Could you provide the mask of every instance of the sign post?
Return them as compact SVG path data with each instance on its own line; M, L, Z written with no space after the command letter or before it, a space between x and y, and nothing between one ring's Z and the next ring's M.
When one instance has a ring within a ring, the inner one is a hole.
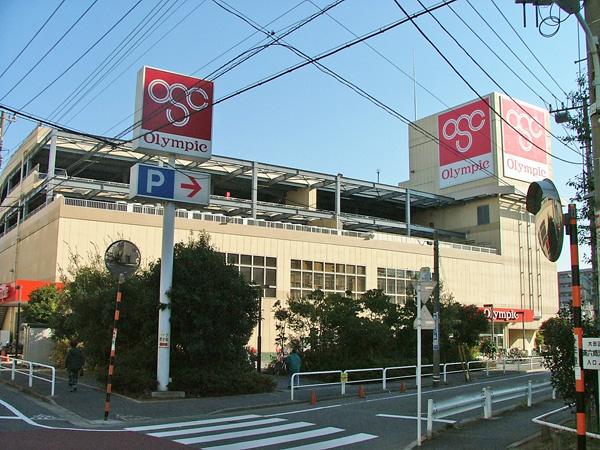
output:
M435 330L435 322L431 314L425 305L434 288L436 283L431 281L431 269L428 267L422 267L419 273L419 278L413 286L416 284L417 312L416 319L414 322L414 327L417 331L417 360L416 373L417 395L417 445L421 446L422 439L421 426L422 404L421 395L421 373L422 369L421 356L421 346L422 329Z
M107 421L110 410L110 402L112 390L112 379L116 354L116 343L118 331L118 324L120 315L121 293L121 284L138 269L140 262L140 252L136 245L129 241L125 240L120 240L112 243L106 250L104 259L106 268L117 281L117 288L113 326L107 381L105 406L104 415L104 420Z
M163 392L168 391L170 358L170 300L167 294L172 287L175 208L176 202L208 205L210 196L210 176L203 174L175 170L175 158L196 161L207 161L211 156L213 82L149 67L145 67L139 71L138 79L133 149L141 153L168 157L169 168L149 166L138 164L131 168L130 198L138 197L164 200L159 303L160 303L157 348L157 390Z

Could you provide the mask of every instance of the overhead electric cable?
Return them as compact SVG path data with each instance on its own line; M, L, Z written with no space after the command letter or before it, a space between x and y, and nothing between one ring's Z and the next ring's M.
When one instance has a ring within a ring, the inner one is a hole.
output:
M59 121L79 102L102 80L105 74L109 73L111 69L120 62L122 57L127 55L127 45L130 49L136 43L132 41L146 29L151 30L161 18L151 22L169 3L169 1L158 0L154 5L147 13L131 30L112 51L108 53L102 61L98 63L70 94L50 113L49 119ZM142 40L147 38L148 34L143 34ZM173 8L177 1L168 7Z
M490 24L488 20L477 10L469 0L467 0L467 3L492 32L508 50L521 64L530 75L532 75L535 80L558 102L558 97L554 93L542 79L532 70L531 65L526 63L514 50L496 30L496 28ZM549 102L545 102L546 104Z
M547 69L545 65L540 61L536 55L530 48L513 26L507 18L502 11L497 5L494 0L491 0L492 3L517 36L519 39L538 63L541 67L546 73L554 82L563 93L566 97L568 94L560 85L557 81ZM469 2L469 0L466 1Z
M426 92L435 99L446 108L450 108L451 107L447 104L440 98L421 83L414 77L404 70L393 61L382 53L369 43L365 41L364 44L366 46L379 56L382 58L408 78L415 83ZM328 13L325 14L336 23L351 34L356 38L360 37L340 21ZM308 0L312 5L319 9L321 9L318 5L311 0Z
M94 0L92 3L61 36L50 48L20 79L12 86L10 90L0 97L0 101L3 101L14 89L20 85L23 81L35 68L39 66L53 49L57 46L84 17L92 8L99 0Z
M275 41L259 47L247 50L241 55L235 57L215 70L210 74L204 78L213 81L262 51L270 46L275 44L277 40L289 35L301 28L322 15L327 11L345 1L346 0L337 0L326 6L322 11L312 14L298 23L298 24L287 30L281 35L277 37ZM117 135L119 138L124 136L136 127L139 123L139 121L130 126ZM167 104L162 108L158 108L150 117L160 114L169 106ZM173 100L176 100L184 94L176 94ZM243 54L243 58L240 58Z
M24 52L52 18L55 15L66 0L62 0L54 10L39 28L23 48L19 52L8 65L0 74L1 79L4 75L12 66Z
M123 21L143 0L139 0L123 15L99 38L82 54L58 76L45 87L35 95L27 102L21 106L21 110L26 107L35 100L48 89L63 76L91 51Z
M465 77L433 42L410 15L408 13L397 0L393 0L398 7L409 19L413 25L419 32L436 51L460 78L477 96L479 98L487 104L490 109L501 121L505 123L522 137L528 141L534 146L541 151L558 160L575 165L580 165L581 163L566 160L550 153L533 142L505 119L502 116L472 85ZM471 55L464 49L444 27L440 23L440 25L463 50L472 59ZM486 75L490 75L475 61L474 61ZM428 12L438 23L437 18L430 12ZM517 102L509 96L514 102L522 108L518 102ZM491 80L497 84L493 79ZM422 2L418 0L420 4Z

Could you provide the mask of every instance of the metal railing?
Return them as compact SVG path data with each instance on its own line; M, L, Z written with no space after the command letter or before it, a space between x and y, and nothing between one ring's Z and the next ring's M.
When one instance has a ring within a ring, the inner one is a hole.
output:
M576 429L543 420L552 415L562 411L571 407L573 405L567 405L536 417L532 419L532 422L542 426L562 431L573 433L577 433ZM595 433L590 432L586 432L586 436L595 439L600 439L600 435Z
M483 408L483 414L484 418L492 418L492 407L493 403L508 401L512 399L525 398L527 402L527 407L532 407L534 394L540 393L552 389L550 382L534 384L530 380L527 385L501 389L483 388L480 393L456 397L449 399L436 402L432 399L428 399L427 418L427 436L431 437L433 430L433 421L435 420L473 410L479 408ZM556 392L552 391L553 399Z
M10 371L11 380L14 381L17 374L23 375L28 377L28 386L33 388L33 380L36 379L41 381L50 383L51 387L51 396L54 396L55 392L56 376L56 369L52 366L30 361L14 358L7 356L2 356L0 359L0 372ZM42 373L48 374L48 370L50 378L43 376ZM20 367L26 367L24 369Z
M294 400L294 391L300 389L339 385L341 395L346 395L346 384L382 382L382 390L386 390L390 381L416 378L416 365L407 365L382 368L369 368L307 372L299 372L292 375L291 382L291 400ZM467 372L485 371L488 377L491 370L499 370L500 361L495 360L474 360L466 362L453 362L442 364L443 383L447 383L448 374L465 372L461 367L466 366ZM511 364L516 364L519 372L523 367L535 368L544 358L538 357L503 360L502 361L502 370L504 374ZM329 376L333 374L339 374L339 381L323 382L307 384L300 384L300 378L308 376ZM381 372L381 377L372 377L349 380L349 374L367 373L370 372ZM432 377L433 364L425 364L421 366L422 371L421 378ZM454 366L458 366L459 370L448 370Z

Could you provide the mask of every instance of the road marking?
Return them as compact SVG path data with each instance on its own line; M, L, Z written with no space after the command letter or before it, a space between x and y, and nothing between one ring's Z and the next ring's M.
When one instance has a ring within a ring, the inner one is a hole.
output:
M392 414L377 414L376 417L396 418L401 419L417 420L417 417L415 416L392 415L390 415ZM437 422L453 424L457 422L458 421L446 419L433 419L433 422ZM421 417L421 420L427 420L427 417Z
M286 419L271 418L267 419L246 422L212 426L205 427L187 428L182 430L178 430L154 433L149 433L150 436L159 437L177 436L198 433L205 433L209 432L251 427L257 425L264 425L286 421Z
M287 450L322 450L339 447L350 445L372 439L377 438L377 436L369 434L363 433L353 435L349 436L305 445L286 449Z
M238 421L249 419L253 419L258 418L262 416L252 414L250 415L246 415L222 418L212 419L199 420L183 422L178 422L154 425L143 426L123 428L128 431L134 431L138 432L172 428L176 428L199 425L216 423L225 422Z
M302 413L328 409L340 407L345 405L347 404L336 404L334 405L324 406L304 409L295 411L266 415L263 417L275 417L285 415L289 415L298 414Z
M316 430L268 438L251 441L249 441L226 445L209 447L203 447L208 448L223 450L236 450L257 448L289 442L323 436L344 431L345 430L333 427L327 427Z
M187 445L192 444L217 441L219 440L232 439L263 434L272 433L311 426L315 424L307 422L297 422L288 424L249 430L236 432L225 433L207 436L188 438L173 440L175 442Z
M22 420L22 418L21 417L11 416L0 416L0 420Z

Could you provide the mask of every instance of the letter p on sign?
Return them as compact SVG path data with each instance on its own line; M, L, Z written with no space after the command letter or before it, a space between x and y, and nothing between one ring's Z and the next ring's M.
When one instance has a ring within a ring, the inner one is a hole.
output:
M165 181L165 176L161 172L157 170L149 169L147 175L147 181L146 192L150 193L153 192L153 188L159 187L163 185Z

